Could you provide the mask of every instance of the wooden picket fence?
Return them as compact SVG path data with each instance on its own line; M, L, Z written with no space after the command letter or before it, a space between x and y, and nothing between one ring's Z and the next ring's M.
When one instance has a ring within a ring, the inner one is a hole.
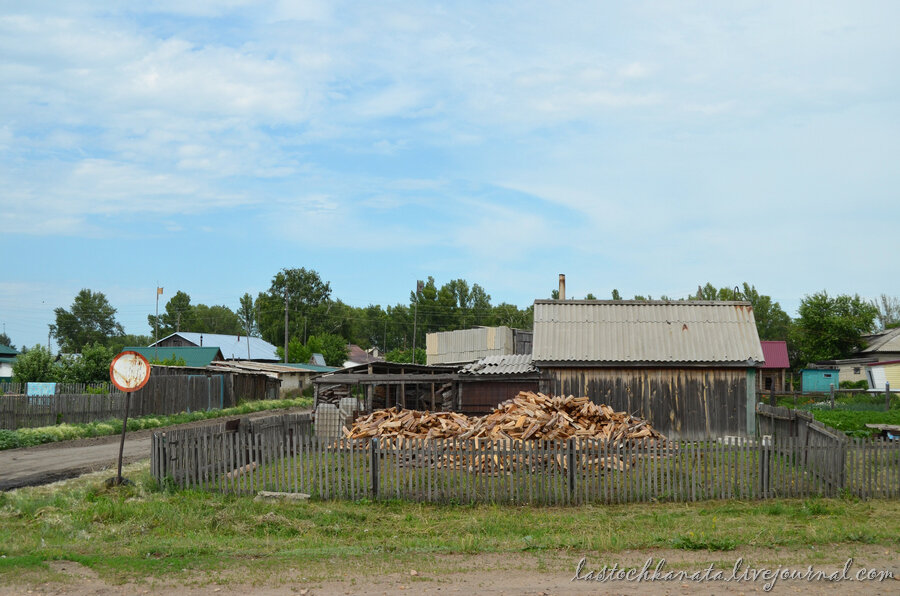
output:
M795 438L775 442L750 440L614 444L593 440L510 442L482 440L433 440L403 439L325 440L316 437L309 426L306 430L264 434L220 428L195 430L191 435L159 432L152 436L151 472L159 482L187 488L246 494L267 491L303 493L322 499L402 499L427 502L541 504L612 503L722 499L758 499L794 497L855 495L861 498L900 498L900 442L851 440L841 447L802 444Z
M121 391L109 382L96 382L92 383L55 383L55 394L98 394L121 393ZM0 382L0 396L7 395L26 395L27 383L11 382Z

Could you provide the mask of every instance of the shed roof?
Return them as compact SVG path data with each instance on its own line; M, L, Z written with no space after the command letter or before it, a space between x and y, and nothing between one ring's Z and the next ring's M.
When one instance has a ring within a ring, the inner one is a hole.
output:
M859 353L865 354L889 352L900 352L900 327L896 328L890 329L878 334L863 336L863 339L867 342L867 346Z
M476 362L464 366L460 371L462 374L481 375L499 375L532 374L538 372L532 363L532 356L529 354L508 354L506 355L496 355L488 356Z
M244 359L278 361L279 359L275 346L260 338L249 337L249 357L248 353L248 337L244 335L232 335L191 332L183 332L179 331L161 339L157 343L162 342L171 337L177 336L190 343L201 347L215 346L220 348L224 358L234 360Z
M534 304L534 331L533 360L537 364L556 362L594 364L660 364L679 363L702 364L729 364L739 366L754 366L764 359L750 302L714 301L579 301L537 300Z
M14 357L18 355L18 352L14 349L0 343L0 356L9 357Z
M126 351L134 351L145 357L148 361L152 361L158 358L160 361L172 359L183 359L186 367L205 367L215 360L224 360L221 350L215 346L194 347L190 346L174 347L127 347L123 349Z
M765 363L759 368L768 369L785 369L790 368L790 364L787 349L786 341L760 341Z

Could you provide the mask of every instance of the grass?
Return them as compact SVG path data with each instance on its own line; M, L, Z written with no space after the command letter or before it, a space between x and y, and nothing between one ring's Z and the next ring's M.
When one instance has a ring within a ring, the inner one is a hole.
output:
M77 424L60 424L53 426L26 428L15 430L0 430L0 450L33 446L46 443L75 439L119 434L122 430L122 421L118 419L110 419L105 421ZM312 406L311 398L302 397L293 399L252 401L244 402L235 407L218 410L200 411L161 416L152 415L140 417L128 418L128 431L136 431L228 416L242 415L264 410Z
M796 396L796 404L792 395L776 395L777 404L782 407L795 408L808 411L820 422L854 437L867 438L879 432L865 427L867 423L900 425L900 394L892 392L890 410L885 410L885 399L882 393L853 394L837 392L835 398L835 406L832 410L830 400L802 394ZM764 396L763 402L768 404L768 396Z
M758 502L729 501L688 504L653 504L565 507L435 505L400 501L314 501L303 503L261 503L250 498L193 491L157 490L145 464L126 470L135 485L107 490L100 474L54 485L0 493L0 586L25 577L38 583L50 577L47 561L72 560L95 570L103 579L114 582L157 578L172 581L188 580L198 573L221 579L231 569L241 569L239 581L266 581L288 567L299 569L312 581L333 577L335 559L354 574L373 574L443 555L466 554L617 553L634 549L683 549L727 552L742 547L804 549L819 545L828 549L857 544L879 544L900 551L900 502L813 499Z

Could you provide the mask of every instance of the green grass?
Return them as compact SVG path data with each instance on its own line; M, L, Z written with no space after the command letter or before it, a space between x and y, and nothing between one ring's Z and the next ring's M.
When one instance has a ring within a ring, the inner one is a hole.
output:
M156 490L145 465L126 470L134 486L105 489L100 474L52 486L0 493L0 586L26 574L39 582L50 572L45 562L70 559L91 568L110 582L157 578L173 581L202 574L217 578L230 569L241 569L241 580L269 578L288 567L301 569L311 579L333 578L335 559L356 574L377 573L436 555L510 553L615 553L635 549L670 549L728 551L744 547L800 549L818 545L827 550L863 542L900 550L900 501L824 500L730 501L683 504L648 504L565 507L437 505L399 501L314 501L303 503L261 503L250 498L193 491Z
M16 430L0 430L0 450L33 446L46 443L75 439L118 434L122 432L122 422L119 418L104 421L78 424L61 424L53 426L20 429ZM235 407L218 410L200 411L162 416L152 415L128 419L128 430L133 431L150 429L214 418L247 414L260 411L283 408L308 407L312 405L312 400L304 397L294 399L250 401L242 403Z
M841 431L851 436L860 437L867 437L879 432L865 427L866 424L881 424L900 425L900 409L894 409L886 411L831 410L819 409L811 410L816 420L826 425Z

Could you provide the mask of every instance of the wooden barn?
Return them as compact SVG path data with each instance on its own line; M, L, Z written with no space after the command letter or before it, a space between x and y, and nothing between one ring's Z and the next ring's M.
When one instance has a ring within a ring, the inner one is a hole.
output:
M490 413L502 402L513 398L521 391L539 391L540 372L533 366L531 354L490 355L474 363L464 366L459 373L458 401L455 408L467 414L480 415Z
M588 395L593 401L649 419L656 428L671 437L704 438L726 435L755 435L756 369L763 356L751 305L747 302L693 301L627 301L537 300L534 304L533 362L542 372L541 390L555 394Z

